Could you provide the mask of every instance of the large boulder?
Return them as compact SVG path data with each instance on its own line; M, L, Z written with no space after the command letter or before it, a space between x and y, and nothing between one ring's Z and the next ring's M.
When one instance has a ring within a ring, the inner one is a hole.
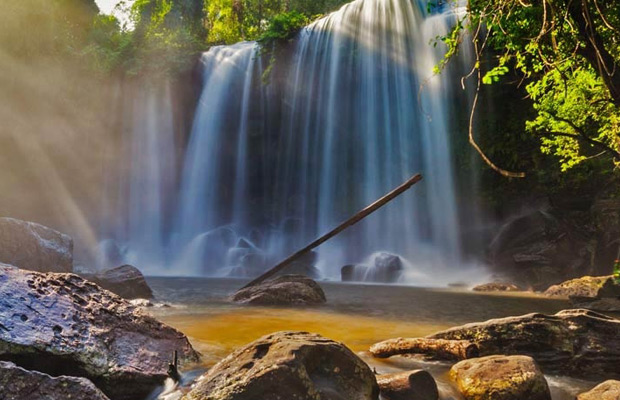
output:
M556 373L579 377L597 379L601 377L620 378L620 320L585 310L576 310L565 310L553 315L534 314L490 320L485 322L469 324L453 328L428 337L434 339L461 340L469 341L477 345L481 356L498 354L513 355L527 355L533 357L545 372Z
M364 362L345 346L316 334L301 332L279 332L264 337L234 352L216 365L200 378L192 391L183 400L366 400L378 400L379 391L374 374Z
M93 400L109 400L92 382L85 378L64 376L54 377L40 372L27 370L17 366L12 363L0 361L0 399L13 400L62 400L73 399L80 400L84 399Z
M42 272L71 272L73 267L73 242L70 237L45 226L31 222L23 221L11 218L0 218L0 263L9 264L24 269Z
M550 390L543 374L532 357L522 356L506 356L497 355L461 361L453 366L450 371L450 377L454 380L465 400L551 400Z
M588 271L591 256L587 239L579 234L566 223L558 219L551 214L541 211L536 211L514 219L503 226L491 243L489 250L490 263L495 273L522 287L543 290L551 285L579 275L579 271Z
M611 280L612 276L598 276L594 277L590 276L582 276L584 277L569 280L550 287L543 293L548 296L560 296L567 297L571 296L588 297L597 297L599 291L607 281Z
M232 301L245 304L262 305L313 305L322 304L326 302L325 294L320 286L313 280L305 276L299 275L284 275L240 290L232 296Z
M92 281L102 287L126 299L149 299L153 297L152 290L148 285L142 273L136 268L130 265L124 265L115 268L109 269L94 275L84 275L85 278Z
M576 400L620 400L620 381L614 380L609 380L600 384L591 390L587 392L578 395Z
M132 400L144 397L165 380L171 355L176 350L183 362L198 362L198 356L184 335L150 317L122 298L92 283L72 274L39 273L20 270L9 266L0 266L0 360L9 361L29 370L36 370L55 376L63 375L87 377L112 400Z

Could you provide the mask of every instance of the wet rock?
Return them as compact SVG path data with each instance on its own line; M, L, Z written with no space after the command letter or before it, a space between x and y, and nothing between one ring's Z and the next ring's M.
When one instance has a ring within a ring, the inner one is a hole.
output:
M71 377L65 376L55 377L39 372L27 370L19 367L12 363L0 361L0 399L15 400L32 400L36 399L45 400L60 400L75 399L79 400L83 399L94 400L109 400L92 382L85 378Z
M503 227L492 241L489 250L491 265L495 273L522 287L543 290L551 285L575 276L581 271L588 271L591 256L587 240L579 235L565 223L548 213L541 211L536 211L512 220Z
M241 260L247 255L251 254L251 249L239 247L235 247L228 250L226 258L226 265L233 266L238 266L241 264Z
M344 282L350 282L354 281L355 277L355 271L356 265L346 265L341 268L341 281Z
M620 312L620 298L613 298L609 297L603 298L577 297L574 296L569 299L573 307L586 309L595 311L606 312Z
M94 275L84 275L85 278L92 281L102 287L126 299L149 299L153 297L152 290L148 285L142 273L136 268L130 265L124 265L119 267L113 268Z
M318 255L315 251L311 251L306 253L297 260L293 262L283 271L281 275L304 275L311 278L316 279L321 278L321 273L315 266L318 260Z
M454 365L450 371L450 377L457 385L460 392L466 400L551 400L549 388L543 374L533 359L526 356L508 356L497 355L462 361Z
M386 283L394 283L399 280L403 272L403 265L402 260L399 256L383 252L375 255L371 265L347 265L341 268L341 280L344 282L363 282Z
M376 376L382 399L387 400L438 400L439 396L437 385L431 374L423 370L416 370L399 373L380 375Z
M72 274L36 273L0 266L0 360L11 361L26 369L40 371L55 376L63 375L87 377L112 400L132 400L145 397L166 378L169 360L174 350L178 351L182 362L198 362L198 356L184 335L150 317L120 297L92 283Z
M183 400L318 400L377 400L379 391L374 375L370 369L364 362L345 346L316 334L301 332L279 332L264 337L234 352L212 368L200 379L193 390L185 396Z
M326 302L325 294L320 286L313 280L307 277L299 275L284 275L238 291L232 297L232 301L239 303L258 305L313 305L322 304Z
M585 276L580 278L569 280L550 287L544 292L545 295L550 296L562 296L597 297L599 291L606 282L611 279L611 276L601 276L597 277Z
M583 393L577 396L577 400L620 400L620 381L614 380L609 380L600 384L591 390L585 393Z
M251 253L246 255L241 259L240 264L241 267L249 271L252 271L258 274L262 272L265 268L266 264L266 258L264 254L255 253Z
M403 264L401 259L399 256L383 252L376 255L374 262L374 274L373 281L391 283L398 281L403 271Z
M45 226L30 222L23 221L11 218L0 218L0 263L9 264L24 269L43 272L71 272L73 267L73 241L70 237Z
M513 284L507 283L496 282L492 283L488 283L476 286L472 289L473 291L484 292L511 292L522 291L519 287Z
M186 250L184 256L184 261L187 266L206 271L220 268L227 265L228 250L236 245L237 235L233 230L227 227L219 227L208 232L201 234L194 238Z
M481 356L496 354L515 355L525 355L533 357L545 372L554 373L578 377L600 379L600 377L613 378L620 378L620 320L585 310L565 310L553 315L534 314L490 320L485 322L468 324L431 335L428 338L454 340L468 340L477 345Z

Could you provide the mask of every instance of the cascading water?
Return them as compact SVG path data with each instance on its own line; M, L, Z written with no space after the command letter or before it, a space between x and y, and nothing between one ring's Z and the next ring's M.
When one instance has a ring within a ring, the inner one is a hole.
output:
M398 198L383 209L327 243L303 262L319 267L306 266L305 271L328 277L338 277L342 265L367 261L366 272L354 276L379 276L367 271L393 258L387 252L402 256L396 267L403 282L430 284L423 276L432 270L435 278L439 267L458 264L461 258L459 221L451 157L449 116L457 83L449 74L434 77L432 72L445 50L431 45L431 41L447 32L454 21L453 9L428 17L420 6L410 0L357 0L301 30L289 57L279 56L265 83L263 64L265 57L256 43L247 42L212 48L203 55L203 87L185 157L176 212L164 242L169 256L161 264L174 265L173 274L255 276L281 257L323 233L407 179L413 172L422 172L426 179L412 192Z
M274 197L299 199L295 207L304 222L303 236L307 239L325 231L405 180L415 171L423 172L426 179L415 195L403 196L339 238L321 247L322 271L333 276L345 262L360 262L360 258L380 250L397 253L418 264L443 264L456 262L460 255L457 218L446 113L450 112L449 83L436 77L430 80L433 68L444 54L430 45L432 39L448 31L449 16L442 15L424 19L421 11L407 0L377 0L352 2L337 12L312 24L301 33L294 58L287 94L281 146L287 156L276 170L281 183ZM283 210L278 219L284 219L289 210Z
M151 268L161 268L166 249L166 216L170 199L168 195L174 189L176 177L176 166L174 126L169 83L162 84L146 84L132 96L124 99L122 112L124 116L132 115L123 119L120 158L116 153L112 159L109 169L121 175L120 180L115 176L107 176L107 192L111 198L106 199L106 208L104 218L104 229L106 236L115 239L101 241L98 252L100 269L118 266L122 261Z

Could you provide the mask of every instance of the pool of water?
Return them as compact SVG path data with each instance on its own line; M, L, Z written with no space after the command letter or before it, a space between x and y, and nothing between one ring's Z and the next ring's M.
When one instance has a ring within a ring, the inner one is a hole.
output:
M569 307L568 301L558 299L551 299L532 293L486 294L454 289L432 289L403 286L346 284L329 282L320 282L326 294L327 304L318 307L296 308L244 306L229 303L226 298L247 282L235 279L183 278L147 278L153 289L156 301L172 304L172 307L152 308L151 312L159 319L185 333L190 339L195 348L203 354L203 369L213 365L235 349L270 333L283 330L298 330L314 332L343 343L354 351L380 373L384 373L415 369L427 369L435 378L439 386L442 400L460 399L447 377L450 365L442 362L429 362L401 357L379 360L372 358L367 352L369 346L379 341L395 337L411 337L424 336L460 324L534 312L553 313ZM592 387L595 383L563 377L547 376L552 392L553 400L574 400L575 395Z

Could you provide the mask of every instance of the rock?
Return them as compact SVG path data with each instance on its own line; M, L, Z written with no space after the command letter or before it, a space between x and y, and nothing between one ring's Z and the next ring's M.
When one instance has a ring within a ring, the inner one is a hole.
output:
M238 291L232 296L232 301L239 303L258 305L311 305L322 304L326 302L325 294L320 286L313 280L307 277L299 275L284 275Z
M314 251L310 251L301 256L300 258L293 262L287 267L284 270L280 275L304 275L311 278L316 279L321 278L321 273L315 266L318 260L318 254Z
M595 311L606 312L620 312L620 298L599 298L581 297L572 296L570 299L571 304L573 307L586 309Z
M194 268L200 271L212 271L215 269L221 268L226 265L232 265L227 263L228 252L230 248L235 246L237 235L233 230L227 227L220 227L202 234L194 238L184 252L182 262L189 268Z
M142 273L136 268L130 265L124 265L93 275L84 275L85 278L92 281L102 287L128 300L137 299L149 299L153 297L152 290L148 285Z
M450 377L457 385L460 392L466 400L551 400L550 390L542 372L531 357L523 356L508 356L497 355L462 361L454 365L450 371Z
M596 297L599 298L620 298L620 284L617 284L614 279L609 279L604 282L602 286L598 291Z
M548 296L562 296L597 297L599 291L605 282L611 279L611 276L601 276L597 277L585 276L580 278L569 280L550 287L543 293Z
M0 218L0 263L10 264L23 269L42 272L71 272L73 267L73 240L68 236L42 225L10 218Z
M373 255L372 265L347 265L341 268L341 280L344 282L364 282L387 283L393 283L399 280L403 271L403 265L402 260L399 256L388 253L382 252Z
M583 393L577 396L577 400L620 400L620 381L614 380L609 380L600 384L591 390L585 393Z
M55 377L42 373L34 371L29 371L19 367L12 363L0 361L0 398L10 400L60 400L75 399L79 400L83 399L94 400L109 400L92 382L85 378L63 376Z
M431 374L423 370L416 370L399 373L380 375L376 377L379 388L380 388L381 398L385 400L439 400L439 395L437 385Z
M54 376L63 375L84 377L89 379L109 397L113 400L132 400L145 397L166 379L169 360L174 350L178 350L181 362L198 362L198 356L184 335L148 316L125 300L76 275L51 273L43 274L0 266L0 360L11 361L26 369L40 371Z
M251 254L251 249L249 248L235 247L228 250L226 258L226 265L233 266L238 266L241 264L241 260L247 255Z
M355 270L357 266L355 265L346 265L341 268L341 281L344 282L350 282L354 281L355 277Z
M373 276L371 279L375 282L393 283L399 280L403 270L403 265L400 257L389 253L381 252L374 257L374 271L370 271Z
M187 400L341 400L377 400L379 391L374 375L370 369L364 362L345 346L316 334L301 332L278 332L264 337L237 350L213 367L199 380L192 391L182 399Z
M489 258L494 272L506 279L522 287L543 290L551 285L578 275L579 271L588 271L591 256L587 239L578 234L566 223L546 212L540 211L535 211L514 219L503 226L491 243L489 250Z
M266 259L265 255L257 253L251 253L242 257L240 262L240 266L245 269L256 273L256 276L262 272L265 268L266 264Z
M585 310L565 310L553 315L534 314L490 320L485 322L469 324L454 328L429 336L432 339L467 340L477 344L481 356L497 354L514 355L527 355L533 357L545 372L585 378L601 379L599 377L615 378L620 377L620 320Z
M472 289L473 291L484 292L511 292L522 291L519 287L513 284L507 283L494 282L494 283L483 284L476 286Z

